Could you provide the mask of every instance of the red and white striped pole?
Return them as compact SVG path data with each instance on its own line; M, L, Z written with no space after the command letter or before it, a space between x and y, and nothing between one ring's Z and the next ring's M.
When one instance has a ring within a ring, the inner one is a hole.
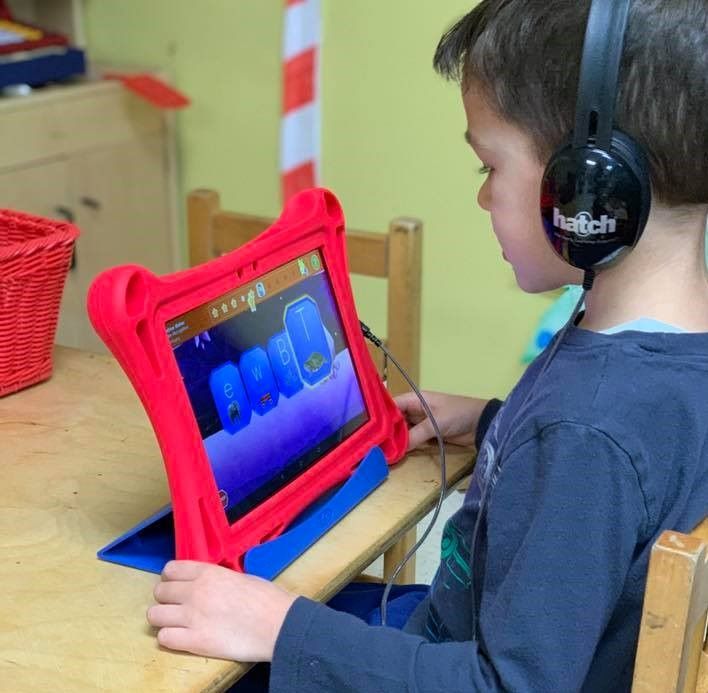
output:
M280 168L283 202L287 202L292 195L303 189L317 185L319 181L321 116L319 68L321 41L321 13L320 0L286 0L283 40L283 110L281 128Z

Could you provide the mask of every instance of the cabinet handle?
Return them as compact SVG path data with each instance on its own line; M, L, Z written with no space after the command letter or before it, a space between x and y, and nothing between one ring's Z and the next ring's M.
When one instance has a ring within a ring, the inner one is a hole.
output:
M100 201L95 198L88 196L84 196L79 199L82 205L94 210L98 210L102 207Z
M60 205L55 207L54 212L61 218L70 223L73 223L75 219L75 216L73 212L70 208ZM70 271L74 270L76 266L76 247L74 244L70 265Z
M62 219L72 224L75 220L75 216L73 212L70 208L60 205L59 205L54 208L54 212Z

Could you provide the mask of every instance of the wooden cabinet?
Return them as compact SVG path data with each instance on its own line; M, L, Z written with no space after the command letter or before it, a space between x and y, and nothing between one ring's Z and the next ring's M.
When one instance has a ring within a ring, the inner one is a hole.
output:
M176 182L171 117L126 91L119 82L101 81L54 87L22 97L0 99L0 206L56 218L72 219L82 232L76 246L75 265L67 277L56 340L60 344L97 351L106 350L88 322L85 306L87 289L95 276L109 266L127 263L139 263L158 273L173 271L182 265L176 218Z

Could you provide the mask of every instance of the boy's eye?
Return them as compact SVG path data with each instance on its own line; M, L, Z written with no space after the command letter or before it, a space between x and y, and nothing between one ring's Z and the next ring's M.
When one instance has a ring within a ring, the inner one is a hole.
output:
M479 174L483 175L487 175L492 172L493 169L489 166L487 165L483 165L483 166L479 168Z

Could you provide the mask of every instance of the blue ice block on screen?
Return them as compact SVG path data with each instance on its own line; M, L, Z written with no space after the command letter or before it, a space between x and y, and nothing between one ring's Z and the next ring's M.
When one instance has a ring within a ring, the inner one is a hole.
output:
M279 396L279 391L267 353L262 347L254 347L243 354L239 362L240 371L253 411L261 416L276 407Z
M303 386L291 347L286 333L282 332L270 338L267 349L271 364L280 392L287 397L290 397L302 389Z
M306 383L312 386L318 383L331 374L332 366L332 357L325 329L316 303L309 295L304 297L286 307L285 318L285 326L293 348L301 376Z
M212 371L209 382L212 395L224 430L232 434L245 427L251 420L251 406L239 370L234 363L229 362Z

